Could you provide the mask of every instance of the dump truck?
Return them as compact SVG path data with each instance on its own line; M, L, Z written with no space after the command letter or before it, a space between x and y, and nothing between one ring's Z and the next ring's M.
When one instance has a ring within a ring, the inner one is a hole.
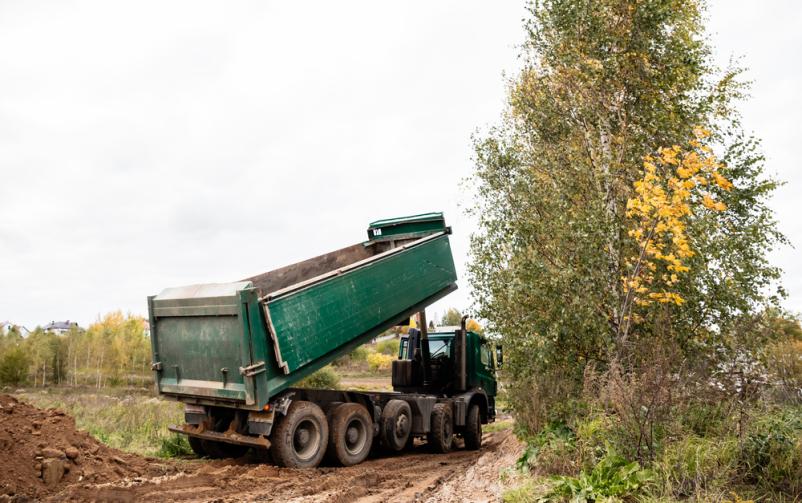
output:
M411 446L415 438L423 439L441 453L453 449L455 437L462 437L466 449L480 449L482 425L495 420L496 366L491 343L462 325L450 331L428 334L424 308L456 289L457 280L449 239L451 232L441 212L375 221L368 226L366 241L236 282L193 285L167 289L148 299L155 386L159 395L185 403L185 424L171 426L169 430L186 435L196 455L214 457L238 457L250 448L266 451L277 465L298 468L316 467L324 457L344 466L358 464L374 450L400 451ZM422 318L419 329L410 329L391 368L393 391L374 391L308 389L297 386L304 378L415 315Z

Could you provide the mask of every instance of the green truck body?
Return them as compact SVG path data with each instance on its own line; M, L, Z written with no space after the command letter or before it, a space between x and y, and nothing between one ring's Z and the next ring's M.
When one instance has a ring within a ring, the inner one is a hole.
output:
M449 232L440 213L412 217L375 222L370 225L368 241L270 273L234 283L170 288L149 299L149 306L153 360L158 392L189 401L257 410L263 408L272 397L457 288L456 274L449 242Z
M398 451L410 445L415 437L425 437L443 453L451 449L453 435L462 435L467 448L480 448L482 423L494 420L495 370L489 343L463 326L450 333L432 334L432 341L448 341L448 353L430 355L427 331L411 330L404 343L411 349L392 363L393 392L368 392L341 390L313 390L295 387L301 380L418 312L425 322L425 307L456 289L456 273L449 240L450 230L440 212L378 221L369 224L367 241L232 283L194 285L167 289L148 299L155 383L159 394L185 403L185 424L169 428L187 435L195 453L214 457L239 456L250 447L271 450L273 460L285 467L316 467L327 450L335 461L347 466L362 461L370 450L375 436L387 449Z

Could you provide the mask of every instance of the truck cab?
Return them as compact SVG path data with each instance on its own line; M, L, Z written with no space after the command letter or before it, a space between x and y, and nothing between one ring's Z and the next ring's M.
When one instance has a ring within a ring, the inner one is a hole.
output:
M427 333L414 329L400 339L398 359L393 362L392 381L394 391L405 393L424 393L444 397L454 397L457 402L464 401L466 410L473 403L479 404L483 423L492 422L495 417L495 398L497 393L496 364L492 343L480 334L466 329L463 321L462 327L445 327L433 333Z

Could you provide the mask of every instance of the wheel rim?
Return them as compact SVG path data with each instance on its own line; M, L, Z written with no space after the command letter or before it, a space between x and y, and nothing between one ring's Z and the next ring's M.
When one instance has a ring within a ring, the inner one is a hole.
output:
M314 457L320 448L321 441L320 426L313 420L305 419L297 425L293 434L293 449L297 457L301 460L305 461Z
M394 431L396 439L400 440L405 438L409 429L409 419L406 413L402 413L396 418Z
M362 452L367 442L367 430L363 422L356 418L350 420L346 428L344 445L347 452L351 455L355 455Z

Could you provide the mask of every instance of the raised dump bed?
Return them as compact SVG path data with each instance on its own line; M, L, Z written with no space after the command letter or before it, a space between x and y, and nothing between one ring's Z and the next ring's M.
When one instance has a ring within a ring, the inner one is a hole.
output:
M308 375L456 289L456 274L449 242L450 229L446 226L441 212L379 221L370 224L367 241L233 283L195 285L168 289L149 299L153 364L158 392L191 404L219 406L250 410L262 410L272 398Z

